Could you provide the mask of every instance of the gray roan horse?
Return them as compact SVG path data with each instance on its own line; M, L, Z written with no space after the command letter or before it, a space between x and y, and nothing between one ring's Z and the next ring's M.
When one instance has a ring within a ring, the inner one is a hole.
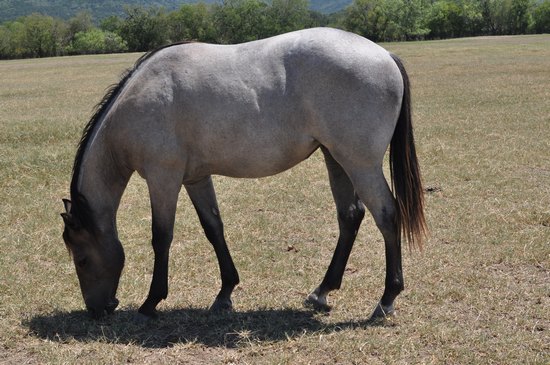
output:
M123 192L134 170L147 181L152 210L152 244L154 252L154 267L150 292L138 312L153 318L159 302L167 297L169 252L172 239L178 195L183 184L195 208L207 238L213 246L219 263L222 285L211 310L232 309L231 294L240 279L227 247L211 177L216 174L240 178L257 178L276 174L294 166L321 148L325 158L337 212L340 233L335 252L323 281L306 299L306 303L318 308L327 308L327 294L340 287L346 264L366 208L370 211L385 241L386 259L385 290L373 314L374 319L394 312L394 299L402 291L401 234L413 245L420 246L424 234L423 195L412 130L408 77L398 57L360 36L326 27L289 33L263 40L236 45L213 45L197 43L174 44L144 55L106 95L85 128L76 155L70 189L71 200L65 200L63 239L72 254L86 307L94 318L113 312L118 303L115 296L124 263L124 252L117 235L116 214ZM389 144L394 197L383 174L382 161Z

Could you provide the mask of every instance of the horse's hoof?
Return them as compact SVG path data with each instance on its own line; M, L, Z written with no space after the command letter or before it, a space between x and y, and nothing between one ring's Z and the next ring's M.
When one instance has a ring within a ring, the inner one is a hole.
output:
M310 308L316 311L321 312L326 312L324 313L330 312L332 308L327 302L326 297L319 297L315 290L314 292L310 293L303 303L306 308Z
M158 317L157 311L153 308L149 308L145 305L142 305L138 310L138 315L140 315L146 318L151 319L157 319Z
M210 311L216 313L225 312L229 312L233 310L232 301L229 299L221 299L217 298L214 302L210 308Z
M373 312L369 320L372 321L379 321L387 319L395 316L395 309L392 303L390 306L385 306L383 305L379 302Z

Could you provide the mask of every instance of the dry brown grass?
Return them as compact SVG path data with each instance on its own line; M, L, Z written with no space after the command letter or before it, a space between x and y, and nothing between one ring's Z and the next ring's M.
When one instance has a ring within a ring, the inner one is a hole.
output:
M388 48L403 58L412 78L417 146L427 192L427 214L431 235L424 253L404 253L406 290L397 300L398 317L382 326L371 326L365 322L384 288L383 242L370 217L364 222L341 289L330 297L336 308L327 316L304 310L302 300L323 276L336 241L337 225L322 157L318 154L296 168L278 176L253 180L215 179L227 237L243 282L234 293L236 313L212 315L206 311L220 285L214 253L206 240L186 195L181 195L171 259L170 296L160 306L160 320L144 324L135 321L135 310L147 293L152 267L152 251L149 246L150 216L145 185L137 178L132 180L120 206L119 229L128 257L119 292L121 306L115 315L97 323L86 318L75 272L61 239L61 199L67 195L75 144L95 102L99 101L106 87L139 56L133 54L0 62L0 248L0 363L102 363L349 364L417 363L438 364L547 364L550 360L550 64L550 35L467 39L436 42L388 44Z

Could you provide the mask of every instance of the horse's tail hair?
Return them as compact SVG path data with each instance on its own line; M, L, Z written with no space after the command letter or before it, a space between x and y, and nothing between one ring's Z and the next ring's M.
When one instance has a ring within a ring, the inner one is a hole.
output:
M393 59L401 72L404 88L400 114L397 123L390 145L389 157L392 187L397 204L397 222L399 229L405 236L410 248L416 247L422 249L423 240L427 233L427 227L424 214L424 192L415 147L412 122L410 88L409 78L401 60L396 56L392 54Z

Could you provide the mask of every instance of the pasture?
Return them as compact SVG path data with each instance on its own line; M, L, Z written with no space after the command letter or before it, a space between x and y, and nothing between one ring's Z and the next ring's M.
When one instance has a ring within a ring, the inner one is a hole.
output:
M228 242L242 281L233 295L235 312L214 315L207 311L220 286L217 261L185 192L181 192L170 264L170 294L159 306L160 319L146 323L135 321L136 311L148 292L154 255L150 246L150 213L146 188L140 177L134 176L122 200L118 218L119 235L126 251L126 263L118 293L121 303L115 314L100 321L91 320L85 311L74 267L62 240L61 199L69 196L69 184L76 145L96 103L124 69L132 65L139 54L85 56L0 62L0 363L129 363L268 364L549 364L550 358L550 35L543 35L386 44L403 59L411 78L416 142L426 190L426 213L431 234L422 253L404 250L405 291L396 300L397 317L375 325L367 321L384 288L384 254L382 238L369 215L364 221L344 277L343 287L328 298L335 308L328 314L316 313L302 306L303 299L322 279L336 243L338 227L324 163L320 152L288 172L269 178L245 180L214 178Z

